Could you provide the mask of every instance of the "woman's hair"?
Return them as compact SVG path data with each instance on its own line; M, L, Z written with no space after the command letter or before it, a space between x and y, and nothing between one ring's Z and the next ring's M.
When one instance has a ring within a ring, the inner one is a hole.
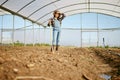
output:
M58 17L57 19L60 21L62 21L64 18L65 16L62 12L61 14L60 11L56 10L53 12L54 19L55 18L55 14L58 12L60 13Z
M56 10L53 12L53 14L55 18L55 14L60 11ZM60 15L59 14L59 16L60 16ZM59 18L59 17L58 16L58 18Z

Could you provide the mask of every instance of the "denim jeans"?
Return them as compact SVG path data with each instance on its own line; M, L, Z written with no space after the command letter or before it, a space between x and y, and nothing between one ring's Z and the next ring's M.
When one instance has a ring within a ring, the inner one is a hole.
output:
M56 19L54 19L54 23L53 32L53 36L52 45L55 45L55 41L57 46L58 45L59 45L60 38L61 30L60 21L59 21Z
M53 36L52 45L58 45L59 45L61 32L61 28L53 28ZM56 44L55 43L56 41Z

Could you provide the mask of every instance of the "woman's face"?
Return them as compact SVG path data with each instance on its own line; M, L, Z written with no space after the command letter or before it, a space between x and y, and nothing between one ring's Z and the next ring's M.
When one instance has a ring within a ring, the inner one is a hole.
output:
M55 18L58 18L60 14L60 12L58 10L55 14Z

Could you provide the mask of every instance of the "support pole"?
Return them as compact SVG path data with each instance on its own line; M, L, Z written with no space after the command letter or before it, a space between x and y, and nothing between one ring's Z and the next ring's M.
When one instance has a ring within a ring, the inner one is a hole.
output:
M13 15L13 24L12 35L12 43L14 47L14 32L15 22L14 24L15 20L15 15Z
M99 29L98 18L98 12L97 14L97 48L99 45Z
M39 44L40 42L40 24L39 26Z
M26 20L24 18L24 46L26 46Z
M34 23L32 23L33 25L33 47L34 45Z
M3 36L3 16L2 14L2 18L1 27L1 44L2 46L2 42L3 38L2 40Z
M81 48L82 46L82 13L80 16L81 26L80 24L81 28Z
M89 46L91 46L91 32L89 32Z
M88 0L88 12L90 12L90 0Z
M44 44L46 44L46 28L44 28Z

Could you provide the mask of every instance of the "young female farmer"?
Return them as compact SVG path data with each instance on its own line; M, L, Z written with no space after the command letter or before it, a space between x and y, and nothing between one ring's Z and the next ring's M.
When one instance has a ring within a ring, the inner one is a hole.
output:
M56 45L56 49L54 50L58 51L59 44L61 31L61 25L63 18L64 20L65 15L62 13L59 12L61 11L55 10L53 13L53 18L50 19L48 23L48 26L52 26L53 28L53 33L52 46L51 51L53 51L55 47L55 45ZM56 40L56 44L55 43Z

